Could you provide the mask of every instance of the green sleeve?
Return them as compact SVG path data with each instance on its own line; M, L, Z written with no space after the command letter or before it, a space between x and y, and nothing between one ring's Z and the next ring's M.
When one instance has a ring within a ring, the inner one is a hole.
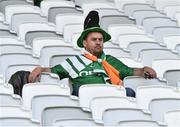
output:
M69 74L66 69L64 69L60 64L55 66L51 68L50 68L52 73L58 74L58 75L60 78L61 79L70 77L69 76Z
M129 67L116 58L110 55L107 55L106 58L107 62L110 64L120 72L120 76L122 80L123 79L128 76L132 76L134 71L134 69Z

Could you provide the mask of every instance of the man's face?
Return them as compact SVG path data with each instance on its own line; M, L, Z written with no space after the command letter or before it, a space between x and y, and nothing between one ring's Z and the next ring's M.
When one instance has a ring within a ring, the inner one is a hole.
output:
M103 39L103 35L101 33L97 32L92 32L88 34L86 39L84 40L83 44L85 49L92 54L98 57L100 57L103 51L103 42L104 44Z

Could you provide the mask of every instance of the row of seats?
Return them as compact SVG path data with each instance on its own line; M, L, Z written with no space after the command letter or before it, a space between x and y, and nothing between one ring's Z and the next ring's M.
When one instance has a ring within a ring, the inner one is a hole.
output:
M136 91L137 95L136 99L130 97L126 97L126 93L124 87L118 87L110 85L104 85L100 84L92 85L85 85L80 88L79 93L79 98L74 96L70 96L70 92L68 88L55 84L37 83L32 84L27 84L23 87L23 91L22 98L16 95L13 96L7 93L1 93L1 102L2 112L8 112L6 113L2 113L0 117L9 117L15 116L19 117L30 118L36 122L40 121L42 126L49 126L53 125L53 121L58 119L65 119L80 118L90 118L94 120L94 123L101 125L116 125L119 121L134 120L138 120L157 121L159 125L165 126L169 119L166 119L165 112L168 116L168 111L179 110L179 106L180 102L179 97L179 89L175 89L175 87L166 86L162 85L146 86L142 86L138 87ZM178 122L173 123L177 124ZM66 114L63 113L66 112Z

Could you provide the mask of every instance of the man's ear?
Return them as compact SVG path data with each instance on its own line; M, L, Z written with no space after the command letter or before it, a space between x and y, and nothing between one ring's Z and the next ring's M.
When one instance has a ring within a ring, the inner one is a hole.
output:
M85 49L86 47L86 40L83 40L83 45Z

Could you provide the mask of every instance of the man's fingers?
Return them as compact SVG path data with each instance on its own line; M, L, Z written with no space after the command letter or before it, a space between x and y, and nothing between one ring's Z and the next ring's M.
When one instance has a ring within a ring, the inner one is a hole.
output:
M28 78L29 82L29 83L33 83L39 81L40 75L42 71L42 68L40 67L36 67L30 74Z
M29 82L29 83L33 83L36 82L36 78L37 80L39 76L33 73L33 72L31 73L30 74L28 78Z
M29 83L33 83L33 75L31 73L28 78Z

